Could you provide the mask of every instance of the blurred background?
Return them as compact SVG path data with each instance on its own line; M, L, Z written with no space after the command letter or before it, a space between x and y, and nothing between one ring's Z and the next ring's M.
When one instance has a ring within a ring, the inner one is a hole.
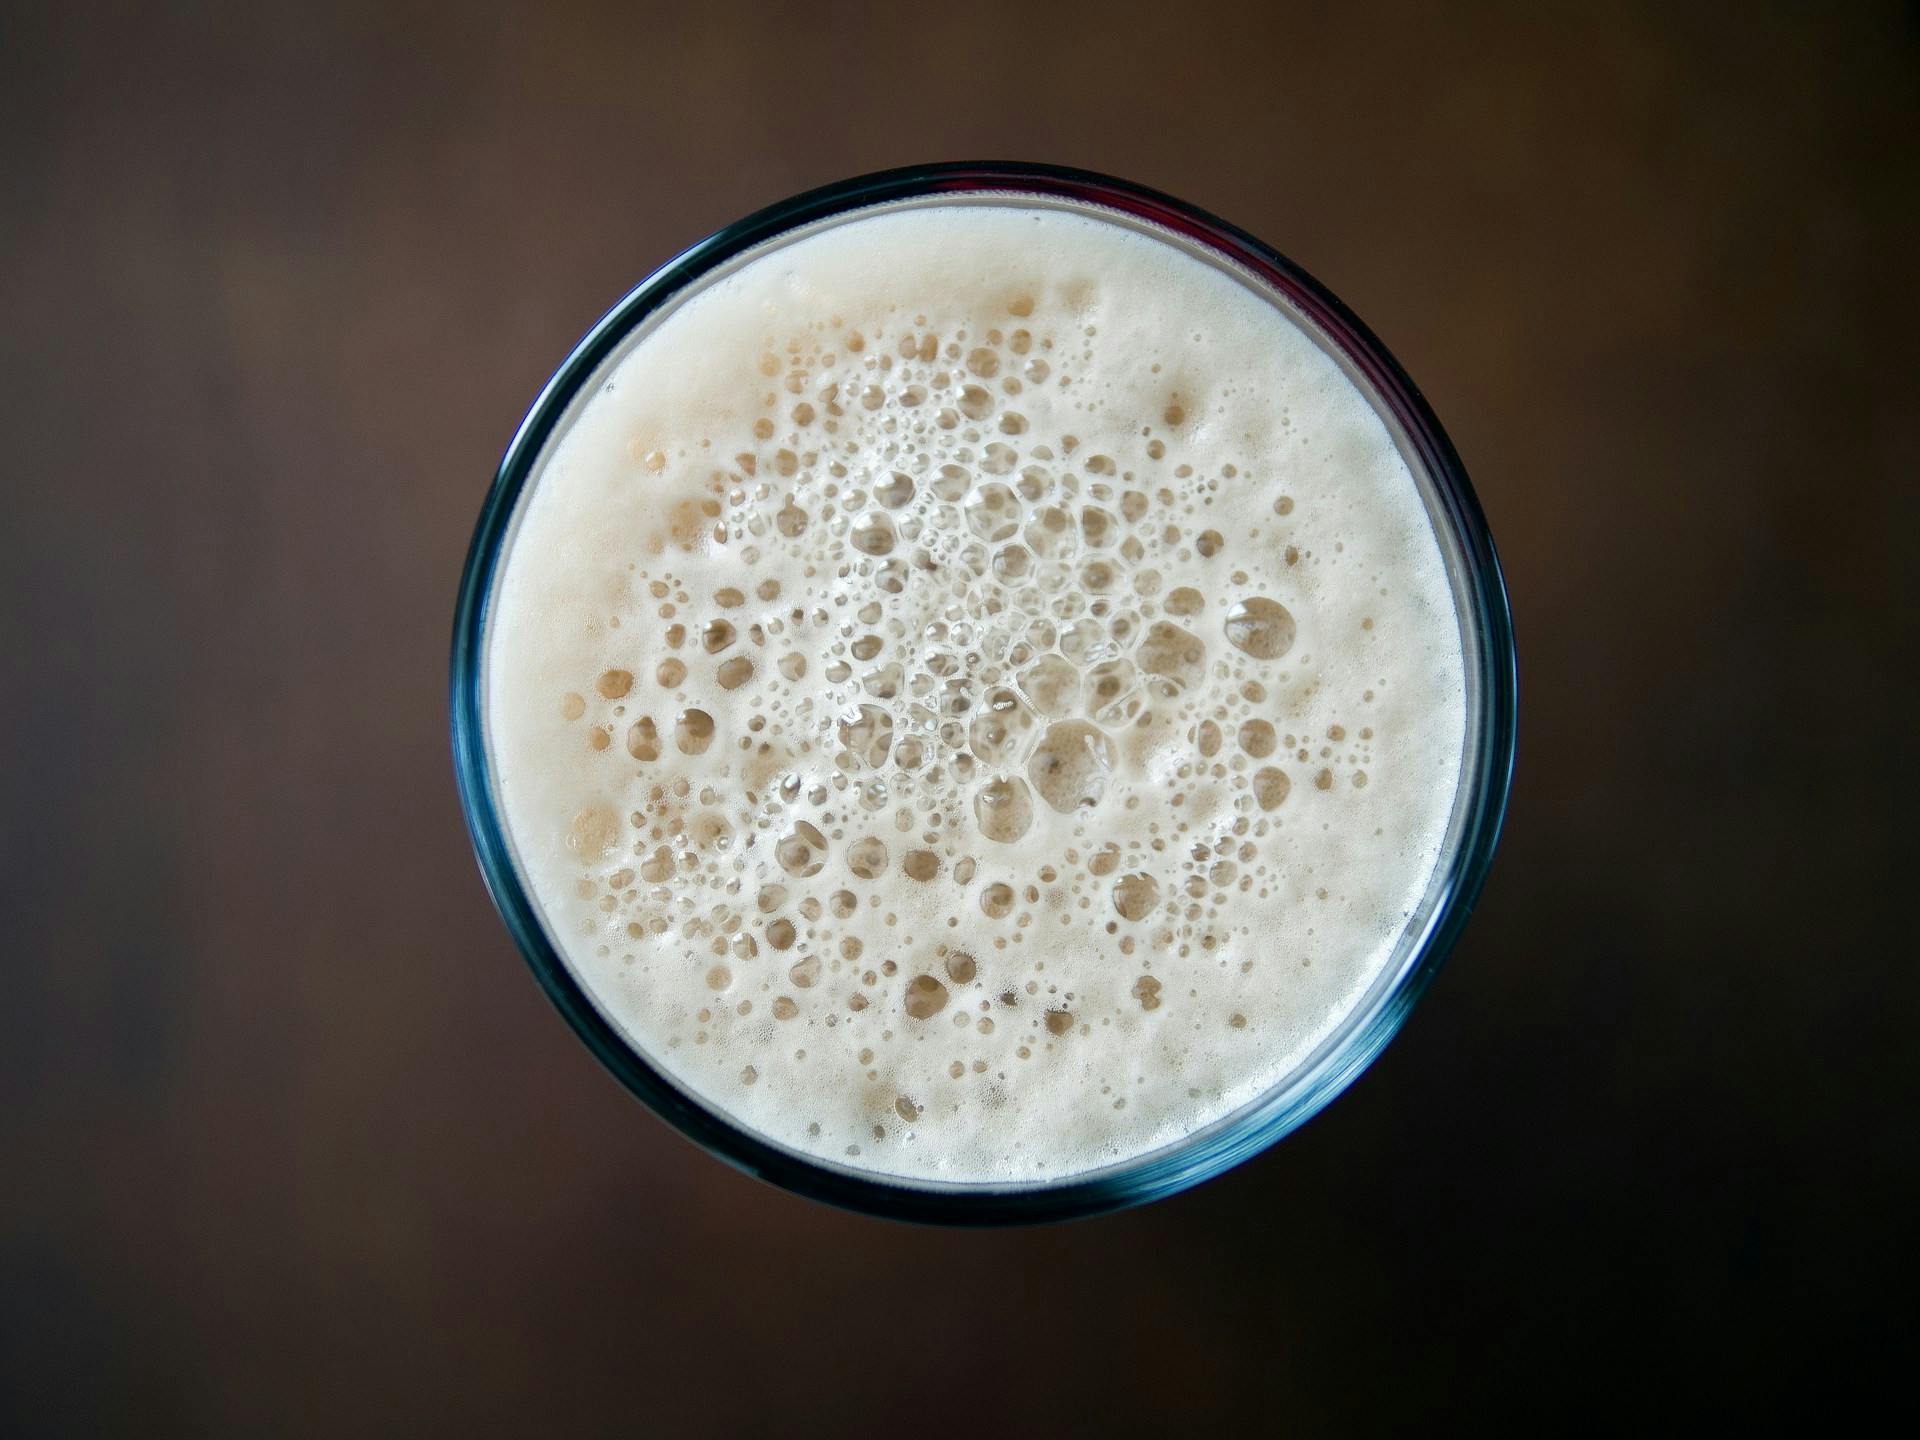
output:
M1888 702L1911 659L1920 14L1907 5L538 5L62 5L13 0L0 10L0 402L10 471L0 526L0 1434L667 1433L1369 1432L1421 1424L1615 1422L1692 1412L1772 1418L1869 1395L1916 1361L1912 1314L1914 964L1895 857L1913 727ZM1522 648L1522 746L1506 842L1472 926L1412 1024L1343 1100L1259 1161L1167 1204L1059 1228L977 1235L842 1216L759 1185L695 1151L621 1092L544 1001L482 893L453 794L443 694L454 587L485 485L520 415L580 332L651 267L721 224L806 186L914 160L1005 157L1081 164L1163 188L1242 224L1302 262L1366 317L1424 387L1472 473L1506 561Z

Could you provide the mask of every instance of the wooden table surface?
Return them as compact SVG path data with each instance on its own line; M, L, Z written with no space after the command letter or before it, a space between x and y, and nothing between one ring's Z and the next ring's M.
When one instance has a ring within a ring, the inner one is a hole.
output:
M1902 1265L1914 1262L1913 955L1897 867L1913 726L1891 704L1911 660L1920 25L1911 6L677 5L62 6L15 1L0 14L0 395L10 475L0 535L0 939L0 1433L411 1434L1305 1433L1697 1411L1768 1417L1864 1395L1914 1356ZM1226 215L1293 255L1363 314L1418 378L1466 459L1503 550L1522 644L1521 758L1505 845L1467 937L1405 1034L1336 1107L1256 1163L1168 1204L1068 1227L973 1235L869 1222L788 1198L700 1155L621 1093L542 1000L480 889L452 790L444 686L454 586L485 483L520 414L579 332L652 265L725 221L803 187L895 163L989 156L1047 159L1124 174Z

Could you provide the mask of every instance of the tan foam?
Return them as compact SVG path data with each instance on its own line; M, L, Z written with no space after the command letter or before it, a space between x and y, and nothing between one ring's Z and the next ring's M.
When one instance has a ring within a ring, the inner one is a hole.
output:
M870 214L778 248L680 306L603 377L542 461L503 572L488 649L487 715L503 810L519 861L565 960L632 1043L701 1100L797 1151L886 1175L994 1182L1073 1174L1166 1144L1271 1089L1353 1005L1386 961L1438 858L1460 768L1465 688L1452 593L1416 485L1363 396L1292 321L1238 281L1167 243L1093 214L1005 205L943 205Z

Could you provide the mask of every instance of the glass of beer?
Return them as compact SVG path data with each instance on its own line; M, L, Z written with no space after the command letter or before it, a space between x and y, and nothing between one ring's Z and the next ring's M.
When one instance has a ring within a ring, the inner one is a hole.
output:
M1107 177L1043 166L981 163L886 172L806 193L729 226L661 267L610 310L558 368L512 439L482 511L459 596L451 680L455 760L465 815L487 887L541 986L593 1052L641 1100L717 1157L807 1196L900 1219L998 1224L1085 1215L1174 1193L1257 1153L1322 1109L1378 1054L1431 980L1482 886L1505 809L1515 739L1515 660L1508 604L1488 530L1453 449L1416 387L1370 332L1319 284L1260 240L1170 197Z

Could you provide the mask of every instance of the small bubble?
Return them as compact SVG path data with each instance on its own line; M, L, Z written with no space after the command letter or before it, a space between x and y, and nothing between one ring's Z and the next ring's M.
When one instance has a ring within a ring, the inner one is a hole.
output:
M885 872L889 858L888 848L883 840L873 836L868 836L849 847L847 853L848 868L857 876L864 879L875 879Z
M1240 748L1252 758L1262 758L1274 752L1278 742L1274 727L1264 719L1254 718L1246 721L1239 727L1238 738Z
M702 709L690 708L681 713L675 724L675 746L682 754L693 755L703 754L709 747L715 732L715 724L711 715Z
M1257 659L1272 660L1284 656L1293 646L1296 633L1295 621L1290 612L1276 601L1263 597L1252 597L1238 603L1231 608L1224 622L1226 636L1234 647Z
M648 716L641 716L629 727L626 737L626 748L634 759L645 762L657 760L660 754L660 741L654 721Z
M945 1008L950 994L945 985L931 975L922 974L913 978L905 988L903 1006L910 1019L927 1020Z
M1275 767L1263 767L1252 778L1252 792L1261 810L1274 810L1286 799L1290 789L1290 780L1285 772Z
M1136 922L1146 917L1157 906L1159 899L1159 883L1152 876L1144 872L1132 872L1120 878L1113 886L1112 897L1115 909L1125 919Z
M1032 825L1033 807L1026 782L1016 775L993 779L976 791L974 806L976 820L983 837L999 843L1010 843L1021 838Z
M1002 882L992 882L983 888L980 897L980 907L985 915L993 919L1003 919L1011 913L1016 903L1016 894L1011 886Z

